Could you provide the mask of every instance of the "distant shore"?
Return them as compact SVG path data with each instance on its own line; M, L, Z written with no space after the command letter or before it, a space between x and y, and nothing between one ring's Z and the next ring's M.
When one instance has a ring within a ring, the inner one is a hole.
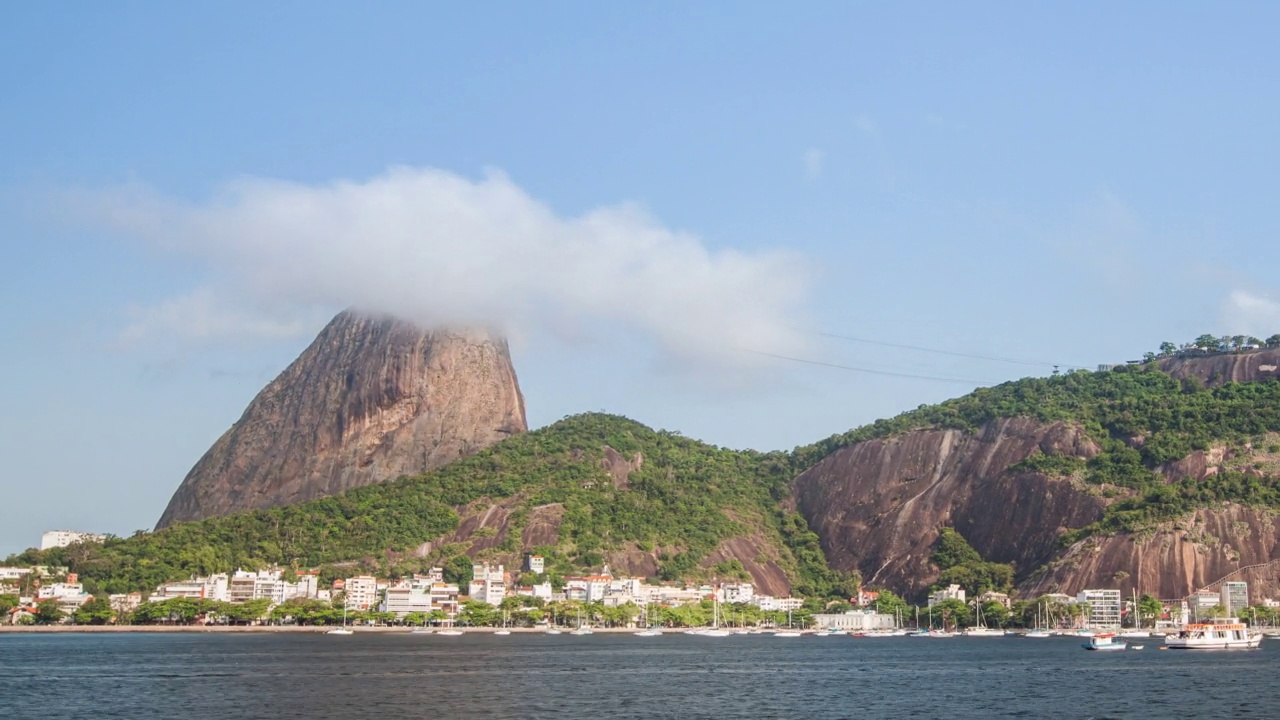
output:
M303 633L322 634L339 626L307 626L287 625L283 626L173 625L44 625L25 626L0 625L0 634L15 633ZM351 626L357 633L408 633L416 628L407 626ZM467 634L492 634L501 628L484 627L480 628L456 628ZM592 628L593 633L632 633L638 630L630 628ZM512 634L541 634L547 631L542 628L507 628ZM563 633L569 634L573 628L559 628ZM434 632L444 628L429 628Z

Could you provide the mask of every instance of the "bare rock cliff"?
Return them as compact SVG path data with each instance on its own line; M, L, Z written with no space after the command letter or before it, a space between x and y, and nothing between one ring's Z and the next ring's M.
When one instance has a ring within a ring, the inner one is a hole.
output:
M1100 450L1079 428L1065 423L1043 424L1024 417L992 421L972 435L958 430L922 430L890 438L859 443L834 452L792 482L792 501L820 538L830 566L842 570L859 570L867 584L881 584L916 596L938 577L929 560L940 527L953 526L989 561L1012 563L1025 573L1054 558L1059 534L1066 529L1084 526L1098 519L1105 506L1103 498L1076 490L1071 480L1007 470L1036 451L1090 458Z
M364 315L350 310L339 314L292 364L257 395L240 418L197 462L174 495L156 527L242 511L295 503L439 467L527 429L524 405L506 342L476 331L425 330L394 318Z
M1229 382L1255 382L1280 377L1280 348L1269 348L1253 351L1181 358L1173 357L1159 361L1160 368L1175 378L1197 377L1207 386L1217 386Z
M1280 561L1280 534L1275 526L1273 514L1269 510L1228 505L1214 509L1202 509L1159 530L1131 535L1089 538L1072 546L1042 574L1023 585L1024 596L1034 596L1050 592L1074 593L1083 588L1113 588L1150 594L1165 600L1182 598L1200 589L1216 590L1223 579L1248 581L1251 598L1273 597L1280 589L1277 572Z

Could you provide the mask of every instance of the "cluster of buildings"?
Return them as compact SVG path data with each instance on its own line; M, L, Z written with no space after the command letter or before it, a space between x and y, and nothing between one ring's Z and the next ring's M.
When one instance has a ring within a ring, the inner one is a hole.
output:
M1199 591L1178 602L1165 603L1164 624L1172 626L1185 624L1206 617L1210 610L1220 607L1226 616L1239 617L1250 606L1247 582L1242 581L1223 582L1218 591ZM1084 589L1075 596L1059 593L1048 594L1041 597L1046 601L1066 605L1084 605L1089 610L1083 620L1088 627L1099 629L1115 629L1123 627L1127 613L1136 611L1134 600L1127 600L1120 589ZM966 590L955 584L937 590L929 596L929 607L934 606L948 600L966 601ZM1010 597L1003 593L989 592L978 597L976 602L985 603L994 601L1010 607ZM1267 607L1280 606L1280 601L1265 600Z
M756 592L751 583L726 583L715 585L651 584L637 577L614 577L606 565L601 574L566 577L558 590L549 581L520 586L502 564L476 563L466 590L445 580L442 567L394 581L363 575L336 580L322 588L317 570L296 572L279 568L216 574L161 584L145 597L142 593L110 595L110 603L117 612L130 612L145 601L159 602L176 598L202 599L237 604L266 599L273 606L297 599L330 602L341 597L347 610L388 612L400 619L412 613L441 612L447 618L455 618L465 600L498 606L507 598L538 598L546 602L565 601L597 602L611 608L631 603L642 607L650 605L676 606L714 598L724 603L747 603L768 611L798 610L804 601L793 597L778 598ZM74 574L67 574L65 568L0 568L0 592L19 594L18 585L27 574L37 571L43 577L66 577L63 581L46 584L28 583L39 588L33 596L23 598L21 611L9 621L18 622L22 614L34 614L36 603L53 597L68 615L91 598ZM525 572L545 577L545 559L535 555L526 558Z

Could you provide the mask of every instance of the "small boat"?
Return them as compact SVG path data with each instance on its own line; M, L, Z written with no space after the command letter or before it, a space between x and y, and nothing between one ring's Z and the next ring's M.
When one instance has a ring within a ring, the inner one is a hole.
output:
M465 633L461 630L455 629L449 628L451 629L444 629L440 630L435 634L443 636L460 636Z
M344 603L343 614L343 623L342 627L333 629L326 632L327 635L351 635L355 632L347 626L347 609Z
M1140 644L1136 644L1134 645L1129 645L1128 648L1130 650L1143 650L1145 646Z
M544 634L549 635L559 635L563 634L561 630L555 628L551 628L546 630Z
M1138 638L1146 639L1150 637L1149 631L1140 629L1131 629L1119 633L1117 637L1129 639Z
M1030 638L1047 638L1052 636L1052 634L1049 630L1041 628L1035 628L1026 633L1023 637Z
M782 637L786 638L799 637L803 634L801 632L792 630L781 630L773 634L774 637Z
M506 629L500 629L495 631L494 631L493 635L503 636L512 635L511 631Z
M968 628L961 633L967 637L1003 637L1005 631L998 629L980 626Z
M633 634L637 637L655 637L660 636L663 634L661 630L657 628L648 628L635 633Z
M569 633L576 636L591 635L595 633L588 627L579 627Z
M1108 651L1125 650L1127 646L1125 642L1119 639L1113 633L1102 633L1089 638L1089 642L1082 644L1083 649L1094 651Z
M1169 649L1255 649L1259 647L1263 637L1261 633L1251 632L1247 626L1234 618L1228 618L1220 622L1190 624L1184 627L1176 636L1172 635L1165 638L1165 647Z
M431 629L424 627L418 627L411 630L410 634L427 635L433 634L433 631Z

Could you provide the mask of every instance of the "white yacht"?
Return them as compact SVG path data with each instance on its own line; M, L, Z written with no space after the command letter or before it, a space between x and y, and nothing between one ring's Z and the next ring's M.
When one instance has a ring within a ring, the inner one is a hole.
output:
M1260 646L1263 635L1257 632L1251 632L1247 626L1234 618L1228 618L1218 622L1202 623L1186 625L1178 634L1166 637L1164 646L1170 649L1254 649Z

